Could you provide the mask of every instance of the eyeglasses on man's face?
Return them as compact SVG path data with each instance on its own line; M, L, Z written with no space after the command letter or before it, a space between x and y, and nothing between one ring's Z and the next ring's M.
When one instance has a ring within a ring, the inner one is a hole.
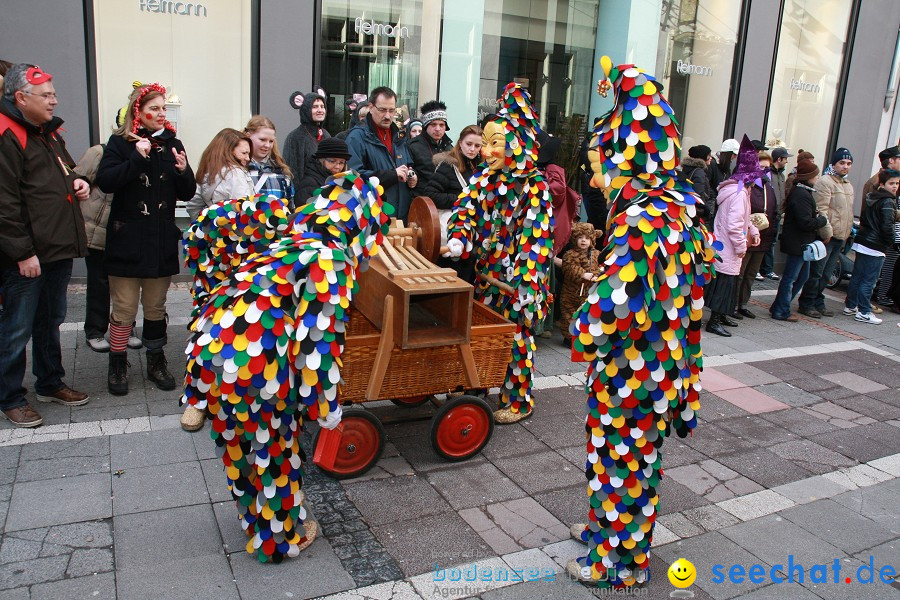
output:
M390 107L385 107L373 106L373 109L377 111L381 114L395 114L397 110L396 108Z
M19 90L28 95L40 97L45 101L51 101L58 100L58 95L54 92L48 92L39 94L31 92L24 90Z

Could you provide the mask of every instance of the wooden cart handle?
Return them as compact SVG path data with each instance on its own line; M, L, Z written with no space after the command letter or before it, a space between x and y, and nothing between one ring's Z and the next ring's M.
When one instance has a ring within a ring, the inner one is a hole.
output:
M497 279L489 275L478 273L477 277L483 281L498 288L511 296L515 297L518 295L516 291L513 287L508 284Z

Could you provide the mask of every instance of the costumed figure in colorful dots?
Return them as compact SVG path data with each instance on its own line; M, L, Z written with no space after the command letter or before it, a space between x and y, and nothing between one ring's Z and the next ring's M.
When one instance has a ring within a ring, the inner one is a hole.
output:
M598 85L601 96L612 87L616 104L595 126L588 150L594 174L590 185L607 190L611 202L602 272L570 325L573 361L589 361L586 388L587 477L590 508L588 523L574 526L572 534L588 545L588 555L569 562L567 572L584 583L618 587L646 582L649 572L649 554L659 498L657 492L661 475L659 450L664 438L673 431L683 437L696 426L702 363L700 341L704 287L714 275L714 240L698 218L699 197L677 177L679 134L673 112L655 79L632 65L614 66L606 55L600 61L607 78Z
M499 400L499 409L493 414L497 423L514 423L530 416L533 410L532 379L535 346L532 328L544 318L549 300L548 278L552 249L552 205L547 182L535 165L537 159L539 123L528 92L516 83L506 85L500 100L500 111L484 125L482 154L487 166L472 176L467 190L460 195L449 223L446 256L467 258L474 253L477 278L475 298L517 325L512 352Z
M301 490L303 453L298 439L304 416L331 430L339 424L341 416L338 394L346 322L359 268L364 267L383 241L389 219L377 179L366 180L351 171L331 176L307 205L298 208L285 233L262 252L251 256L211 293L191 326L183 401L212 414L212 436L225 468L228 487L235 499L242 526L249 538L246 549L262 562L279 562L286 556L295 556L311 543L317 531L316 523L307 520Z

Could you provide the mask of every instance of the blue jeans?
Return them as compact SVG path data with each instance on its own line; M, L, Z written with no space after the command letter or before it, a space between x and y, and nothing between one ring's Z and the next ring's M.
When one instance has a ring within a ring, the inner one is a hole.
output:
M860 313L867 314L872 313L872 306L870 300L884 260L882 256L872 256L856 252L853 271L848 288L845 304L847 308L857 308Z
M803 287L809 277L810 263L803 260L802 256L786 255L786 261L775 299L769 310L774 318L783 320L789 317L791 313L791 303Z
M7 410L25 405L26 389L22 386L27 362L25 352L29 339L33 339L32 354L32 370L36 378L35 391L42 395L50 395L65 386L62 380L66 373L62 365L59 327L65 321L67 287L72 271L72 259L58 261L41 264L41 275L33 279L20 276L18 268L0 270L0 349L0 410Z
M825 258L810 264L809 278L804 286L798 302L801 309L826 309L824 291L828 278L828 274L832 273L844 244L844 240L833 238L830 242L825 245L827 254Z

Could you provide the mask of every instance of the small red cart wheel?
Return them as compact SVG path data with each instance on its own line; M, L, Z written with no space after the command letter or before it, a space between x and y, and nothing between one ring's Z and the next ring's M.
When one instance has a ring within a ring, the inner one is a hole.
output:
M463 395L449 400L441 406L432 419L431 434L432 447L438 455L452 462L464 461L479 453L487 444L493 432L494 422L492 410L483 399L473 396Z
M434 397L431 395L425 395L421 396L416 396L405 398L401 398L391 399L391 402L398 406L410 408L420 406L430 401Z
M349 410L343 413L342 421L343 427L340 446L332 470L322 469L325 473L338 480L353 478L362 475L376 464L382 453L384 444L385 434L382 424L375 416L364 410ZM322 430L320 428L313 441L313 448L317 447L319 436Z

